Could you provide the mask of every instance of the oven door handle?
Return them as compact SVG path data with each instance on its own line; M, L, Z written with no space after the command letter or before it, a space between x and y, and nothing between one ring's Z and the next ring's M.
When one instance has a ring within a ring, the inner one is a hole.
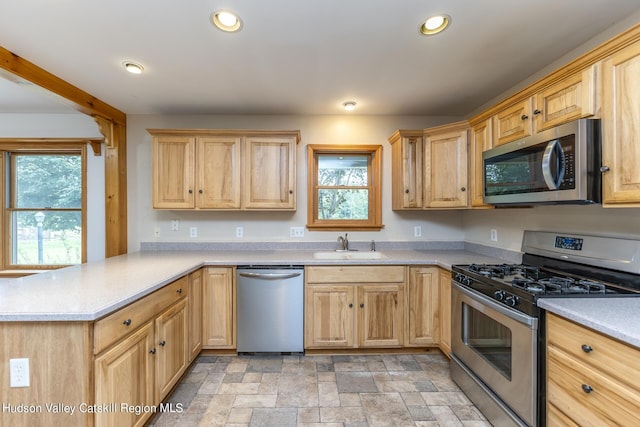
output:
M523 313L514 310L504 306L481 294L464 287L453 281L452 283L453 289L460 292L470 298L520 323L527 326L532 330L538 330L538 319Z

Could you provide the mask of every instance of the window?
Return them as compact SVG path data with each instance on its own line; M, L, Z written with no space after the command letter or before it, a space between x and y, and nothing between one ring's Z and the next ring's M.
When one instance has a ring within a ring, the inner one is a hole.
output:
M353 230L378 230L383 227L381 219L381 146L340 146L308 145L308 228L313 229L338 230L348 229Z
M5 243L2 249L2 259L3 269L31 269L52 268L81 263L86 260L85 199L85 143L48 143L39 142L37 146L30 144L13 145L4 143L0 144L2 176L3 207L2 236Z

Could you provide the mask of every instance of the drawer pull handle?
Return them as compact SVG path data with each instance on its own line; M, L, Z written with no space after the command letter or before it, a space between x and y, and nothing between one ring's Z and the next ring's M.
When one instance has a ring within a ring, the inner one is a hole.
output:
M521 120L523 120L523 121L528 119L529 117L528 115L524 114L521 116Z
M534 115L538 115L542 113L542 111L538 109L535 109L533 113Z
M164 340L163 340L159 342L159 345L164 347L166 345L166 341Z
M351 303L347 306L350 308L354 307L353 306L353 304Z
M156 349L154 348L152 348L149 352L150 354L154 354L156 353Z
M176 291L179 295L180 294L183 292L182 288L181 288Z
M132 322L131 319L125 319L127 320L123 321L123 325L128 326L130 326Z
M593 388L591 386L586 384L582 384L582 386L581 386L583 391L588 394L589 392L590 394L593 390Z
M360 308L363 308L364 306L364 305L362 302L360 305Z
M584 352L587 353L589 353L594 350L593 349L591 346L585 344L584 343L581 347Z

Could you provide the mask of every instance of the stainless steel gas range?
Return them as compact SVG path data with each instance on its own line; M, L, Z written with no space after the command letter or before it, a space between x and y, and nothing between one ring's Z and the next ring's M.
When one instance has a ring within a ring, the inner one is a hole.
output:
M453 265L452 270L452 362L451 373L454 380L495 426L545 426L545 315L535 302L540 298L579 298L640 297L640 240L623 238L536 231L525 231L522 244L523 264L481 265Z

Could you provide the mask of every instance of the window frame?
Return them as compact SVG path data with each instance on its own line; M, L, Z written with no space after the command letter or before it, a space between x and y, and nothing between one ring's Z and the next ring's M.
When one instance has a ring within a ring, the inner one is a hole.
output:
M307 145L307 228L316 231L339 231L343 230L362 231L378 231L384 227L382 223L382 145ZM327 154L351 156L356 155L365 155L369 157L368 162L368 204L369 219L365 220L348 220L318 219L318 192L319 188L318 181L318 156Z
M22 154L54 155L61 154L70 154L81 155L81 206L80 210L82 223L81 238L81 263L87 263L87 172L86 168L87 144L87 139L44 139L38 140L2 139L0 143L0 173L2 177L0 192L2 208L0 214L0 234L4 242L0 247L0 263L2 275L21 275L44 270L48 270L61 268L77 264L13 264L11 257L13 240L11 222L12 212L22 210L14 207L14 195L9 191L15 187L15 176L13 166L10 171L6 169L7 161L6 155L11 153ZM55 208L50 211L67 210Z

